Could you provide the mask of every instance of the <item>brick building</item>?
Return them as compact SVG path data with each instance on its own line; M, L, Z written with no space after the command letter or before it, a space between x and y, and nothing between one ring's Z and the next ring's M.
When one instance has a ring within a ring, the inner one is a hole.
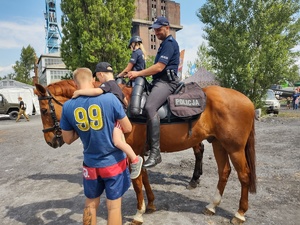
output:
M156 17L160 16L164 16L169 20L170 24L171 32L172 36L176 39L176 32L182 29L182 27L180 24L180 4L173 1L163 0L136 0L136 10L135 15L132 22L132 28L131 32L132 36L137 35L141 37L144 45L146 49L148 56L155 56L157 52L160 42L156 37L153 31L147 28L152 24Z

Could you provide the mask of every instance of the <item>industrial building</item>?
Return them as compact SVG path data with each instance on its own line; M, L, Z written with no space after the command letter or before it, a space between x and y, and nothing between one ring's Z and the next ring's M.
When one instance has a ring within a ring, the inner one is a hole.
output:
M144 45L147 52L148 56L155 56L157 52L160 42L156 37L153 31L148 29L148 28L154 21L156 17L161 16L167 17L170 23L171 33L176 40L176 32L182 29L180 22L180 4L174 1L162 0L136 0L136 9L134 17L132 21L132 27L131 32L132 36L137 35L141 37ZM45 86L59 80L70 72L65 65L60 57L59 47L61 40L61 33L57 24L56 1L54 0L45 0L46 7L45 18L46 26L45 24L46 38L45 53L40 56L37 62L37 70L35 80Z

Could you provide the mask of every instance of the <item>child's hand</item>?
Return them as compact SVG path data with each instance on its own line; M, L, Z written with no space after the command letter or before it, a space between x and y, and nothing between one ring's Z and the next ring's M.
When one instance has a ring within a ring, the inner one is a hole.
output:
M72 98L78 98L76 97L80 96L79 91L77 89L73 94Z

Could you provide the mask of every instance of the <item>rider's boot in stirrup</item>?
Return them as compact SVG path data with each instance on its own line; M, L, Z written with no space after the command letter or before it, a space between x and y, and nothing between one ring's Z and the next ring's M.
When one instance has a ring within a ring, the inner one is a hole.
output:
M147 132L149 132L149 143L151 148L150 149L150 155L143 165L144 168L148 168L153 167L162 161L161 159L160 150L160 119L158 115L155 115L152 119L148 120L148 124L147 128L148 128Z

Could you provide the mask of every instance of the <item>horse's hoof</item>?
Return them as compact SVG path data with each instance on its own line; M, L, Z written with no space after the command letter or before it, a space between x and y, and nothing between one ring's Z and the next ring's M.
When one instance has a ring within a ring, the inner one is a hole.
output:
M236 217L233 217L233 219L231 221L232 224L236 225L240 225L244 224L245 221L242 220Z
M141 225L144 223L139 221L133 220L131 222L127 222L123 225Z
M200 184L200 180L199 179L197 180L192 180L190 181L188 186L186 188L189 190L194 189Z
M142 225L144 223L139 221L134 220L131 222L131 225Z
M211 216L215 214L215 212L213 212L207 208L205 208L203 212L204 216L205 215Z
M154 207L147 207L146 212L148 214L150 214L156 211L156 208Z

